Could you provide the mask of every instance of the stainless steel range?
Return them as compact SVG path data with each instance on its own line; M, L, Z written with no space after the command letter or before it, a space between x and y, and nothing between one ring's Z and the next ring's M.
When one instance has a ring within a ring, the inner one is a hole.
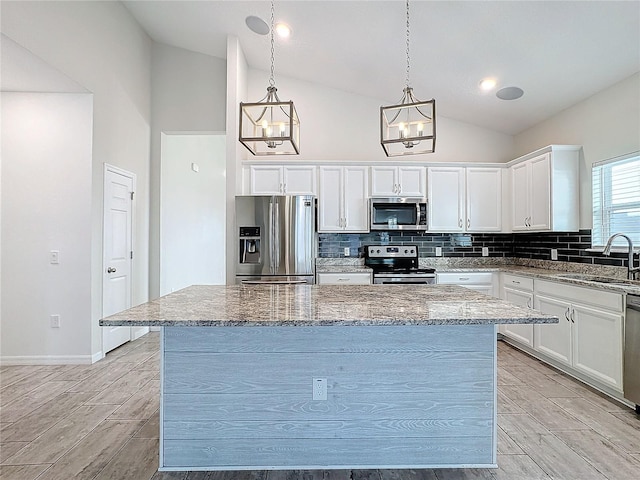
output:
M419 268L418 255L418 249L417 245L369 245L365 247L365 265L373 269L373 284L436 284L435 268Z

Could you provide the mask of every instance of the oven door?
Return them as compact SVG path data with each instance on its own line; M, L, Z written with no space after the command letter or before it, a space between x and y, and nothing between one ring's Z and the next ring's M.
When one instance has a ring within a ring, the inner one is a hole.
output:
M373 281L374 284L404 284L402 285L411 284L436 284L436 279L435 275L425 274L424 275L418 274L401 275L395 274L374 274Z
M426 202L424 199L410 198L372 198L370 202L371 207L370 214L370 230L410 230L414 231L427 229L426 212Z

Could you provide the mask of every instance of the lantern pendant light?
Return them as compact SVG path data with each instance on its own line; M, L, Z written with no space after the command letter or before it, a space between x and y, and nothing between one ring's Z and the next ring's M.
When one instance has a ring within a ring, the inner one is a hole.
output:
M267 89L267 95L257 102L253 103L240 102L239 141L254 155L294 155L299 154L300 123L293 101L281 101L278 96L274 78L274 0L271 1L271 66L269 82Z
M406 0L406 56L407 60L406 75L406 85L403 91L403 95L398 104L384 107L380 107L380 124L381 144L387 157L431 153L435 151L436 130L435 113L435 100L421 101L414 97L413 90L410 86L410 41L409 0Z

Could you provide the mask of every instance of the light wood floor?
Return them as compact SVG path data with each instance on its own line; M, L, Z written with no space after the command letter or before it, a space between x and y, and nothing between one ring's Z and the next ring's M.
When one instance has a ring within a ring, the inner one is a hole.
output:
M0 478L4 480L107 480L317 480L447 480L470 479L531 480L640 480L640 418L630 409L608 400L579 383L499 341L499 407L498 470L457 469L453 470L380 470L236 472L157 472L158 456L159 363L158 334L153 333L113 351L104 359L91 366L7 366L0 368Z

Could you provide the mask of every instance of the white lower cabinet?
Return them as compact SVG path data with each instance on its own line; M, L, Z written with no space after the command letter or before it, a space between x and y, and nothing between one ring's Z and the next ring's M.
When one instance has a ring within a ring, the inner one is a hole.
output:
M317 285L367 285L372 283L372 274L364 272L334 273L317 273Z
M534 288L533 278L503 273L501 279L502 287L500 297L501 298L517 305L528 308L533 308ZM502 324L499 329L501 334L519 342L528 347L533 348L533 325L529 324Z
M624 315L622 294L544 281L536 281L535 308L543 312L558 316L561 321L557 324L546 325L537 323L534 327L534 349L616 391L622 392L623 326Z
M491 296L495 296L494 281L494 274L491 272L451 272L437 273L437 284L449 284L462 286Z

